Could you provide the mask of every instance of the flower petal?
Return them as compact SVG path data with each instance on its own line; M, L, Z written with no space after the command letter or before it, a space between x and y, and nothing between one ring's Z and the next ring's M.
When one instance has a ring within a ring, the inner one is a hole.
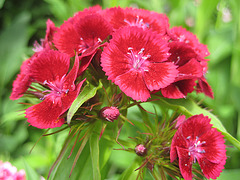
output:
M211 119L206 116L203 116L201 113L200 115L196 115L192 116L185 121L182 125L181 127L182 135L185 138L191 140L189 141L197 139L196 138L196 137L199 138L206 133L207 133L212 130L211 129L212 125L211 126L210 121Z
M178 72L175 65L173 63L169 63L167 62L165 63L149 63L149 65L145 71L143 73L144 80L148 89L151 91L156 90L158 90L167 86L173 82L174 82L175 78L176 77Z
M184 179L185 180L192 180L192 167L193 157L188 155L189 150L180 147L176 147L178 156L179 158L179 167L182 175Z
M44 50L46 51L42 51L37 58L33 59L31 66L30 73L32 78L37 81L43 83L47 80L48 82L52 82L58 79L61 79L68 71L69 66L70 62L70 59L68 55L61 53L57 51L51 50Z
M188 148L188 144L185 138L183 138L183 136L181 134L181 130L178 130L175 134L172 140L170 152L170 161L173 162L177 157L177 151L176 147L186 148L186 149Z
M142 74L135 70L131 70L121 75L116 78L115 83L115 84L119 86L120 88L126 95L131 97L132 99L137 100L146 101L150 96L149 90L147 88L145 84L143 79Z
M183 42L191 46L195 51L197 53L203 58L210 55L210 54L208 50L206 45L200 43L197 37L192 33L181 27L174 27L169 30L169 35L173 41Z
M180 98L185 98L185 96L175 84L174 82L173 84L171 84L168 86L162 89L161 90L162 95L167 98L177 99Z
M75 56L75 52L78 52L79 46L81 43L81 38L77 31L75 27L72 23L67 21L68 22L66 22L60 26L59 30L54 34L53 41L56 47L59 51L67 54L71 57Z
M30 124L31 125L35 127L43 129L59 127L64 123L64 119L63 118L59 119L60 116L62 111L61 102L61 101L55 99L55 101L52 101L52 97L50 96L48 96L45 100L38 104L30 107L25 111L26 116L25 116Z
M214 163L210 161L204 156L205 157L198 158L198 162L201 168L203 173L206 177L207 178L215 179L221 175L219 174L223 171L221 170L224 169L224 165L226 161L226 159L223 159L222 162L218 163Z
M67 90L72 91L76 88L75 87L74 81L76 80L79 67L79 58L77 54L75 57L75 61L73 67L69 73L67 75L64 82L63 89L69 89Z
M110 25L104 18L97 14L93 14L86 16L79 21L80 22L76 22L75 26L78 33L81 37L85 44L87 46L85 51L84 51L82 56L87 56L92 54L95 52L96 48L98 48L102 42L103 41L112 33L112 28Z
M199 79L198 78L197 91L198 93L203 92L203 93L211 98L214 98L213 92L210 86L204 77L203 77Z
M20 73L22 74L18 74L16 80L14 80L13 85L12 92L10 98L11 100L15 100L23 96L23 95L27 90L29 87L31 83L31 82L30 78L28 74L26 74Z
M13 85L12 92L10 98L11 100L15 100L23 96L24 93L26 92L33 80L32 80L29 72L30 70L30 66L32 59L34 59L37 55L39 53L35 53L31 58L24 61L22 65L21 64L20 74L18 74L16 79L14 80Z
M127 8L113 7L115 8L110 8L103 11L103 15L112 25L114 29L114 31L116 31L122 27L127 26L133 26L141 28L144 30L151 30L157 32L157 33L162 35L166 34L167 30L169 27L168 19L166 15L142 9L132 8Z
M223 136L216 128L212 128L211 131L210 131L199 138L199 141L205 141L206 143L202 145L203 149L205 150L204 155L204 157L213 163L220 163L226 160L226 147L224 143L225 143Z
M129 59L124 56L124 55L117 46L113 42L112 44L110 39L110 42L107 47L105 47L102 53L101 58L101 66L103 67L103 71L105 71L107 76L108 76L108 79L113 81L114 83L116 78L116 77L120 75L125 73L131 69L130 63Z
M176 76L176 81L182 80L185 79L199 78L203 76L203 69L200 63L195 59L191 59L191 60L187 62L187 63L182 66L181 65L178 69L179 73L177 77Z

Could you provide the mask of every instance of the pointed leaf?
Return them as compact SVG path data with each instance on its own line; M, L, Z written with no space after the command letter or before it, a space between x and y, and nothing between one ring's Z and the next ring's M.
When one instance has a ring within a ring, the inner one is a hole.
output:
M94 133L90 136L89 142L90 146L90 152L92 163L93 175L93 179L96 180L101 180L101 176L99 162L99 135ZM98 126L98 129L101 129L101 126Z
M23 160L24 164L24 171L25 169L27 179L37 179L35 180L40 179L40 175L38 174L37 173L27 162L24 158Z
M70 124L72 118L78 109L83 103L95 96L98 89L102 88L102 84L100 80L99 83L100 84L96 87L89 83L86 85L80 93L79 95L74 101L69 109L68 113L67 114L67 123Z
M125 171L124 171L119 179L121 180L132 179L136 179L138 175L139 172L137 171L135 171L140 165L139 159L137 158L136 158Z

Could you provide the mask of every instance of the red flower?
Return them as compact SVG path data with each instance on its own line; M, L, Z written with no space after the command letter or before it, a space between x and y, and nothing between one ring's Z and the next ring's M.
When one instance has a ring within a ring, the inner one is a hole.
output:
M210 54L206 45L200 43L197 37L192 33L181 27L174 27L169 30L169 35L171 39L171 40L181 42L183 42L191 46L195 51L197 53L203 58L210 55Z
M38 57L39 53L35 53L32 57L23 62L23 64L21 66L20 72L17 76L16 80L13 82L13 86L12 91L10 98L11 100L15 100L18 99L23 96L23 95L27 90L33 81L33 80L30 75L30 65L32 60Z
M170 42L169 45L170 49L169 51L170 55L168 59L169 62L173 62L174 64L178 66L178 68L177 68L179 72L177 78L176 76L175 82L165 88L161 89L162 94L164 97L177 99L178 98L184 98L189 93L191 93L196 85L195 81L199 79L203 76L204 72L204 68L202 65L202 61L206 61L193 50L192 47L187 44L183 42Z
M49 90L42 91L42 97L39 99L44 100L40 103L32 106L27 109L25 113L29 123L33 126L40 128L49 128L60 127L64 122L64 118L60 117L71 105L79 93L80 89L82 85L83 81L76 85L73 83L76 79L79 66L78 56L76 56L75 62L73 67L67 75L68 69L69 71L70 60L68 55L60 53L61 52L50 50L46 50L31 62L30 75L34 82L41 84Z
M113 27L115 31L120 28L126 26L133 26L141 28L145 30L145 29L149 29L158 33L162 35L165 35L169 26L168 19L166 15L164 14L160 14L155 12L142 9L130 8L126 8L124 9L119 7L115 8L110 8L103 11L103 15L109 22Z
M214 97L213 92L210 86L206 80L205 75L207 71L207 60L205 59L204 58L210 55L207 46L199 42L198 38L192 33L181 27L174 27L169 30L168 34L171 40L171 41L178 42L182 42L182 43L187 45L192 48L195 52L194 58L195 58L197 54L199 56L197 59L200 63L202 67L203 73L202 77L196 79L194 79L199 81L193 86L196 86L196 90L198 93L202 92L206 95L212 98ZM180 91L182 91L183 90L177 91L175 88L176 97L174 98L181 98L180 96L184 97L187 95ZM192 84L188 86L189 90L186 92L189 93L191 89L192 92L194 88L191 88L191 85L193 85L193 79L192 81L188 81ZM171 94L168 89L166 92L161 92L164 94ZM183 87L181 88L183 89L187 86ZM174 89L172 88L171 92ZM178 87L178 88L182 89L179 87Z
M97 48L99 48L104 40L111 34L112 30L112 29L109 23L102 17L98 14L97 13L93 14L90 10L88 15L86 15L88 11L83 14L85 15L80 18L79 15L77 15L67 21L62 25L54 36L54 40L53 41L56 47L59 51L67 54L72 57L73 56L74 56L76 52L82 56L88 56L94 54L95 54Z
M49 19L48 19L46 23L47 25L46 33L45 38L40 40L41 42L41 44L40 44L36 41L35 40L33 51L38 52L39 52L45 49L45 48L48 49L52 49L53 44L52 44L54 32L55 33L58 29L53 22Z
M223 136L216 128L212 128L209 117L201 115L196 115L189 118L182 123L179 127L176 133L173 138L171 146L170 155L170 159L172 163L178 156L180 170L182 175L185 180L192 180L192 165L197 160L204 175L208 178L216 179L220 174L224 168L226 161L226 147L224 143L225 142Z
M196 89L198 93L201 93L202 92L206 95L212 98L214 98L212 89L211 88L207 81L204 77L201 77L198 81Z
M165 87L174 82L176 76L178 72L175 65L170 62L165 62L169 56L168 51L167 42L164 37L155 33L151 31L145 31L141 28L133 27L124 27L115 32L107 47L104 48L101 59L101 64L109 80L112 80L115 84L119 86L122 91L127 95L131 97L136 100L146 101L150 96L150 91L158 90Z

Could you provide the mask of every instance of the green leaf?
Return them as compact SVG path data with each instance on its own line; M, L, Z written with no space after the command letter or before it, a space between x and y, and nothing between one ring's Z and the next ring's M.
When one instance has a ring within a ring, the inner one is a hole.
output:
M59 164L61 164L62 159L64 163L65 159L68 159L64 156L68 156L66 154L66 150L67 150L71 142L74 137L75 130L72 129L71 134L70 132L67 138L66 138L62 148L59 154L51 168L48 175L48 179L49 179L52 172L57 165L58 168L56 169L55 170L52 176L53 178L51 179L53 179L59 175L61 173L55 173L59 171ZM64 157L64 161L63 159ZM69 160L68 162L70 162ZM61 169L61 166L60 167Z
M89 142L90 146L90 152L92 163L93 175L93 179L96 180L101 180L101 176L99 162L99 135L94 133L90 136ZM101 129L99 125L98 128L99 129Z
M24 165L24 171L25 169L27 179L32 180L30 179L34 180L32 179L36 180L40 180L40 175L38 175L34 169L26 162L27 161L23 159Z
M102 84L100 80L99 82L99 85L96 87L89 83L86 85L79 95L74 101L69 109L68 113L67 114L67 123L70 124L72 118L78 109L82 104L96 95L98 89L102 88Z
M73 180L84 179L80 177L86 173L88 173L89 179L92 179L92 173L90 174L91 171L85 172L88 165L89 164L86 164L90 158L89 151L89 144L87 143L89 139L89 135L94 132L92 132L94 125L95 124L88 126L88 130L81 132L80 136L79 137L74 133L79 129L72 130L68 137L63 147L64 148L60 153L58 158L58 162L55 162L54 165L55 166L53 172L49 178L50 180L54 180L65 179ZM72 150L73 144L74 146L75 141L77 141L76 145ZM82 139L81 143L78 139Z
M136 170L136 169L140 167L140 163L138 158L136 158L125 171L124 171L119 179L121 180L132 179L136 179L138 175L139 172L134 170Z
M216 179L218 180L222 180L235 179L239 179L240 175L240 169L225 169L221 174L221 176Z
M3 7L5 0L0 0L0 9Z

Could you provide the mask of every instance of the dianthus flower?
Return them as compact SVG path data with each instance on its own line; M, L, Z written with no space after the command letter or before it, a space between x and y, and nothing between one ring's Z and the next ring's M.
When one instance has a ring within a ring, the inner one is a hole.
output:
M10 98L11 100L15 100L18 99L23 96L23 95L27 90L33 81L33 80L30 76L30 65L32 60L38 57L39 53L35 53L32 57L23 62L22 66L21 64L20 72L17 76L16 80L14 80L13 85L12 92Z
M38 56L40 52L45 50L49 50L53 48L53 44L52 42L54 33L56 32L58 28L54 26L56 25L49 19L48 19L46 23L47 25L45 38L40 40L41 42L41 44L40 44L36 41L35 40L33 51L35 52L33 56L25 61L24 61L22 65L21 64L20 72L17 76L16 80L14 81L13 86L12 92L10 98L10 99L15 100L21 97L27 90L32 82L33 81L29 75L29 68L32 60Z
M178 66L179 73L175 80L175 82L163 89L161 89L162 94L164 97L177 99L178 98L185 98L187 94L192 92L194 89L197 93L201 93L201 92L210 97L213 98L213 94L212 90L205 77L207 70L207 61L209 60L204 58L210 55L206 45L200 43L196 36L192 33L181 27L172 27L168 32L170 40L169 44L170 50L169 49L170 56L168 60Z
M164 14L160 14L152 11L141 9L133 8L129 8L113 7L115 8L110 8L105 10L104 9L102 13L104 17L105 18L106 18L113 27L114 31L122 27L129 26L133 26L141 28L144 30L148 29L157 32L158 34L165 35L167 32L168 27L169 29L168 17Z
M53 45L52 40L53 42L53 36L54 34L58 29L53 22L49 19L48 19L46 23L46 25L47 25L45 38L40 40L41 42L41 44L40 44L36 41L35 40L33 51L38 52L39 52L45 49L53 49Z
M172 140L171 148L170 153L170 159L172 163L178 157L179 161L179 165L180 169L182 175L185 180L192 180L192 166L197 160L199 164L202 171L206 178L210 178L215 179L219 176L223 169L226 162L226 147L224 143L225 142L222 134L216 128L212 128L209 117L201 115L196 115L191 117L184 121L182 119L177 131Z
M43 101L38 104L32 106L27 109L25 113L29 123L33 126L40 128L49 128L60 127L64 122L64 118L61 118L61 115L70 107L72 103L78 95L83 82L83 81L76 85L73 83L76 79L79 66L78 56L76 56L75 62L73 67L69 73L67 74L70 64L70 59L68 55L52 50L47 50L40 53L38 57L32 60L30 67L30 77L33 79L34 83L38 83L48 89L47 90L41 91L30 91L28 92L35 95Z
M197 84L196 85L196 81L202 77L204 72L204 68L201 63L201 61L206 61L206 60L200 57L192 48L192 47L187 44L183 42L170 42L169 45L170 50L169 51L170 55L168 59L169 62L173 62L174 64L178 66L178 68L177 68L179 72L174 82L165 88L161 89L162 94L164 97L177 99L178 98L185 98L187 94L192 92Z
M90 11L84 11L75 15L75 16L62 24L54 36L53 41L56 47L59 51L67 54L72 57L77 53L82 56L89 56L96 53L97 48L101 46L103 41L112 33L112 28L110 24L99 14L89 10Z
M17 171L17 168L13 166L12 166L10 162L4 162L0 161L0 180L26 180L26 178L25 171L23 170Z
M199 42L197 36L192 33L181 27L174 27L170 29L168 33L172 41L184 42L185 43L191 46L200 56L204 58L205 57L209 56L210 54L208 50L207 46Z
M124 27L115 32L112 37L108 46L104 48L101 58L101 65L106 73L108 79L113 81L126 95L136 100L146 101L150 96L150 91L158 90L165 87L174 82L176 76L178 72L175 65L171 62L166 62L169 55L168 52L167 42L164 37L155 33L151 31L147 31L137 27Z

